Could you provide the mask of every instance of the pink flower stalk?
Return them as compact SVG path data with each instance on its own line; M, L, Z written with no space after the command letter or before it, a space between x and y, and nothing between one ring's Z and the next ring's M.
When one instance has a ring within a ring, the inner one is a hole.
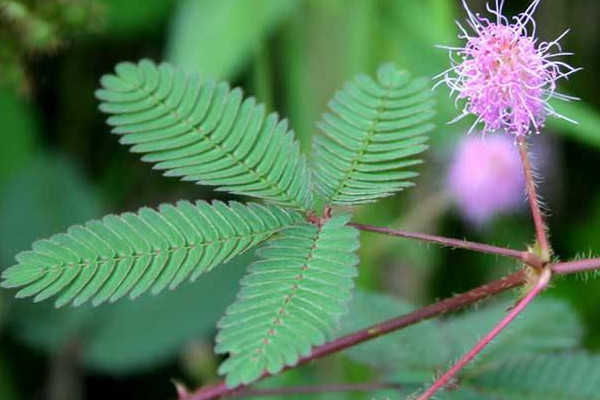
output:
M481 121L484 125L483 132L502 130L519 136L534 132L538 133L543 126L548 115L552 115L574 122L556 112L549 103L550 99L555 98L567 101L577 99L556 92L556 81L567 77L578 70L563 62L554 59L558 57L573 54L563 52L559 42L569 31L566 31L552 42L539 42L536 36L536 25L533 15L541 0L534 0L526 10L510 20L501 13L505 0L495 0L495 8L486 7L492 18L487 18L470 11L465 0L461 0L468 14L467 22L474 34L469 34L466 29L457 22L461 32L458 38L467 40L465 46L460 48L439 46L449 50L452 67L438 76L439 80L438 85L445 82L456 96L457 102L464 99L465 103L462 113L453 122L457 121L473 113L477 118L470 131Z
M511 137L494 135L485 137L475 136L464 137L455 154L447 180L447 188L457 205L462 215L474 225L481 226L488 222L499 213L507 212L517 209L524 204L525 182L519 152Z

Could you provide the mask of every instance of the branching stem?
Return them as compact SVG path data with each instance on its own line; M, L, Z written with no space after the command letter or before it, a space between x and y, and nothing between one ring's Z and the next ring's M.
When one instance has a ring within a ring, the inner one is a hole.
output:
M529 305L534 298L548 286L551 276L551 269L546 268L541 273L538 281L534 287L500 322L482 339L451 368L431 385L417 400L429 400L438 391L447 385L450 380L471 361L493 340Z
M526 190L535 227L537 241L541 250L541 255L542 261L546 263L550 261L551 253L551 249L547 234L546 228L537 193L531 164L525 137L520 137L518 140L518 145L522 162L526 186Z
M505 248L458 239L450 238L422 233L410 232L402 230L356 223L349 223L353 226L360 230L365 231L378 233L393 236L417 240L425 242L437 244L454 248L460 248L477 252L497 255L515 259L521 261L538 269L541 269L543 263L535 254L528 252Z
M399 330L434 317L457 310L524 284L526 280L526 276L523 270L493 282L492 282L451 298L426 306L411 313L384 322L339 338L314 348L310 355L301 358L294 367L308 363L314 360L376 338L385 334ZM210 386L205 387L179 400L212 400L241 391L244 387L228 388L224 381ZM261 379L270 375L264 374Z
M595 258L593 259L588 259L562 263L555 264L552 268L553 272L557 274L569 274L583 272L600 269L600 258Z

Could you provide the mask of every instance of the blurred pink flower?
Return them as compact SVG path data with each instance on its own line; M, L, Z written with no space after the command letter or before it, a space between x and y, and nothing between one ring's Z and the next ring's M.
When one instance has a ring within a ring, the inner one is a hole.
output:
M525 201L525 186L520 157L517 147L509 136L503 135L490 135L485 137L477 136L468 136L463 138L454 156L447 180L447 187L463 216L470 222L476 225L483 225L493 218L496 214L511 211L519 208Z
M484 125L483 132L491 132L501 130L517 135L523 135L534 131L538 134L549 114L574 122L557 113L549 103L549 99L573 100L576 99L556 92L556 80L567 77L578 70L555 58L572 54L563 52L559 42L568 31L552 42L539 42L536 36L536 25L533 15L541 0L534 0L526 10L509 20L502 12L504 0L495 0L495 8L487 6L490 18L471 12L464 0L463 4L468 14L467 22L473 33L468 33L466 29L458 23L461 33L458 37L467 41L464 47L439 46L450 51L452 67L438 76L440 80L437 84L446 83L456 96L457 101L464 100L464 110L453 122L473 113L477 118L471 130L481 121Z

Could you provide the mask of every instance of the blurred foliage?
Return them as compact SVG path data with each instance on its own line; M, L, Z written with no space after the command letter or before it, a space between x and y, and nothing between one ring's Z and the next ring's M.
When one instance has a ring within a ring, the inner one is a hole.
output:
M92 99L97 80L118 61L147 57L168 59L210 77L228 79L288 118L306 150L326 103L345 80L360 72L372 73L377 65L390 61L418 76L433 76L448 67L447 53L433 46L457 44L454 20L463 16L458 0L145 0L0 0L0 169L0 260L2 268L12 265L14 254L28 247L32 241L110 211L133 210L141 205L217 196L206 189L163 179L126 155L105 127ZM195 366L217 364L212 352L191 350L211 346L216 318L233 298L238 280L249 260L240 260L172 293L98 308L54 310L47 306L9 300L0 292L0 304L6 311L0 337L0 399L46 398L47 369L52 369L52 360L72 344L78 346L87 398L168 398L170 377L185 377L192 387L214 377ZM543 1L539 11L541 35L546 40L573 26L564 48L575 53L574 63L586 68L560 89L585 100L579 102L554 104L558 111L580 122L576 125L550 118L546 135L552 136L550 165L563 168L538 170L546 185L561 188L546 195L552 210L550 222L557 253L571 258L584 251L600 254L600 157L600 97L596 89L600 70L598 19L600 4L583 0ZM484 229L473 229L457 217L443 191L446 164L455 144L470 124L446 125L457 113L444 88L435 94L440 110L429 156L416 189L357 212L358 220L518 247L532 239L531 223L526 212L496 221ZM382 290L422 303L460 291L517 267L510 262L365 233L362 238L359 286ZM540 322L533 307L498 344L498 348L532 349L529 341L517 341L523 328L528 337L545 328L543 348L571 348L581 333L589 348L600 348L599 282L574 278L562 283L558 292L582 315L583 327L578 326L564 304L547 300L537 308L553 317ZM266 386L373 381L382 375L371 360L361 359L357 352L327 359L260 384ZM413 334L431 337L431 349L439 348L444 357L457 357L447 341L454 340L454 349L464 350L509 304L503 302L472 322L469 314L412 328ZM374 306L363 307L355 327L409 310L411 305L384 297ZM411 329L391 337L381 361L414 359L403 340L410 341ZM293 398L362 399L366 394L328 394ZM431 379L435 370L424 368L410 374L413 382ZM508 3L510 11L522 10L529 1L519 0ZM395 398L397 393L381 392L375 398ZM472 8L483 8L483 0L471 0ZM142 382L134 376L143 372L150 377ZM127 379L108 379L106 375L126 375ZM449 328L461 333L452 339ZM597 365L596 359L583 355L590 363ZM374 341L373 354L380 352Z
M242 255L194 283L185 284L176 290L156 296L146 296L137 301L126 300L115 305L103 307L102 313L106 314L105 320L95 320L83 353L84 362L94 369L113 374L126 374L152 368L178 355L182 350L183 345L195 339L202 338L208 342L215 331L216 322L223 314L227 305L233 301L237 288L237 283L243 274L245 266L250 264L252 256Z
M144 0L142 7L139 1L131 0L94 0L101 6L105 14L103 32L109 36L123 40L138 37L141 35L156 33L164 23L166 17L171 13L177 2L174 0Z
M0 398L5 399L18 400L19 398L13 384L13 379L10 373L10 369L6 362L3 358L0 358Z
M181 0L171 23L171 31L169 37L167 59L188 71L199 72L202 76L221 79L237 75L246 64L250 57L259 47L273 28L297 6L298 2L294 0L283 1L277 0L256 0L252 1L236 0ZM221 29L229 25L232 29Z
M507 330L495 340L495 345L487 348L462 374L460 394L452 394L447 398L467 400L471 387L486 398L514 399L525 390L527 395L522 398L543 398L557 394L556 398L596 399L594 387L600 369L592 367L598 358L580 354L581 324L570 308L561 301L541 297L529 306ZM407 386L416 385L415 389L428 383L434 374L452 363L479 338L483 336L503 315L510 302L501 302L492 306L468 311L457 317L452 317L439 322L429 321L366 343L345 352L349 357L359 362L364 362L387 371L388 380ZM412 306L387 296L358 291L344 323L343 332L350 332L361 328L412 310ZM578 373L561 374L565 369L565 362ZM536 382L552 381L551 387ZM515 367L525 372L529 370L527 374L514 372ZM514 375L517 379L506 379ZM530 369L522 365L531 365Z
M98 191L86 184L80 172L64 158L56 155L38 155L2 186L0 204L0 213L3 217L0 221L0 235L3 239L0 245L0 259L3 265L11 264L16 251L27 248L36 237L45 237L64 229L72 224L101 216L103 211Z
M182 351L184 345L194 339L203 338L208 341L215 329L216 322L222 315L226 307L234 298L238 281L250 259L246 256L232 262L195 283L186 284L174 291L163 293L159 296L145 296L135 301L124 300L116 304L94 308L87 306L80 308L55 309L45 303L24 305L20 303L13 307L16 316L10 323L10 328L22 341L51 354L74 342L80 349L83 363L92 370L114 375L124 375L143 372L175 357Z
M597 110L584 102L557 102L553 105L559 114L566 116L576 122L575 124L569 121L563 119L557 118L550 119L548 124L550 128L555 129L578 140L591 146L600 147L600 115Z
M36 53L47 53L54 52L68 40L83 32L92 31L99 28L101 14L101 7L93 0L49 0L43 1L29 0L0 0L0 35L3 39L0 43L0 84L7 84L17 87L22 91L29 91L30 85L26 65L26 58Z
M443 394L438 398L445 400L544 400L551 398L581 400L600 400L600 394L597 389L597 383L600 378L599 357L583 353L560 353L558 354L530 355L514 354L499 362L479 371L473 372L462 382L461 388Z
M480 309L469 310L461 315L440 321L428 321L355 347L345 352L354 360L367 363L390 372L404 383L423 383L429 380L434 372L457 359L467 349L488 331L503 315L506 309L511 306L510 301L505 301ZM498 337L494 346L489 347L479 359L478 363L490 363L513 353L542 353L578 349L582 334L579 320L570 308L561 301L541 298L530 306L510 327L505 334ZM385 295L375 294L358 290L350 308L350 312L343 322L342 332L347 333L414 310L414 306Z
M0 87L0 119L8 129L5 129L2 135L3 144L0 147L0 183L10 177L15 173L32 158L34 151L36 139L38 141L38 125L36 117L32 109L28 107L26 101L18 97L16 93L12 90Z

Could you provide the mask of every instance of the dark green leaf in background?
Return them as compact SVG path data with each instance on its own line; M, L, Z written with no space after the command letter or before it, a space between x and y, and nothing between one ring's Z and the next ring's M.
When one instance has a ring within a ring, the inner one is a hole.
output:
M89 185L75 166L61 155L38 155L33 163L12 178L0 191L0 255L1 270L12 264L15 255L29 246L37 238L50 235L66 228L70 225L100 216L104 207L98 192ZM51 304L31 304L26 302L11 300L10 332L23 340L52 352L59 352L86 323L92 320L92 314L86 309L55 310Z
M222 316L226 308L234 299L240 277L244 275L244 267L250 264L254 257L248 253L237 258L196 282L182 285L177 290L165 292L157 296L146 297L133 302L125 302L93 310L100 311L100 318L86 331L85 348L82 355L85 362L90 368L112 374L125 374L147 370L160 365L181 353L185 344L194 340L203 340L210 343L215 330L217 320Z
M150 370L179 355L185 344L193 340L203 339L208 342L214 332L217 320L234 298L239 279L244 273L244 266L250 264L252 257L245 254L196 282L183 285L176 290L165 292L158 296L147 296L133 302L127 301L108 306L54 309L49 303L30 304L16 303L11 322L11 332L24 342L53 354L74 341L81 347L81 359L89 369L113 375L125 375Z
M556 101L552 104L556 112L569 118L577 122L573 123L556 117L549 118L548 123L549 128L554 129L572 139L596 147L600 147L600 114L597 109L582 101L565 102L563 101Z
M7 182L0 189L0 238L0 259L3 269L9 266L17 253L26 249L37 238L47 236L66 229L69 225L82 222L100 216L103 209L101 197L97 191L85 181L80 172L66 158L55 155L42 155Z

